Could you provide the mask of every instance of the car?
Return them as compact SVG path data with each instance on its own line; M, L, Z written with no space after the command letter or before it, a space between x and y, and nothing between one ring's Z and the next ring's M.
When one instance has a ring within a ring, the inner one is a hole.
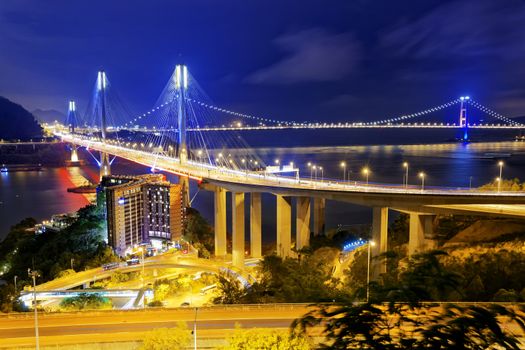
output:
M190 305L190 303L188 302L184 302L179 306L184 307L189 307Z

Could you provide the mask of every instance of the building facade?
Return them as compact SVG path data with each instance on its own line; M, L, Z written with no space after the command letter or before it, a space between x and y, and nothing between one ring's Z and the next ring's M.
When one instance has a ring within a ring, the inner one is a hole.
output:
M156 247L161 247L163 241L177 240L181 237L184 227L185 209L182 205L181 185L169 183L162 174L148 174L136 176L123 176L115 175L103 177L99 189L105 198L98 202L106 206L108 239L108 243L119 255L123 256L130 252L133 247L142 244L150 244Z

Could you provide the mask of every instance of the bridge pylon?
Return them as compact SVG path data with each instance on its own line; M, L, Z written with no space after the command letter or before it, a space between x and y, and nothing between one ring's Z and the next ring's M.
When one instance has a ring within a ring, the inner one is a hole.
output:
M101 105L101 137L103 142L105 142L107 134L107 124L106 101L106 96L107 80L105 72L102 70L98 72L97 83L97 90ZM100 161L99 165L100 169L99 175L101 181L103 176L107 176L111 174L110 162L108 154L104 152L100 152Z
M464 141L468 141L469 139L468 127L467 108L466 109L467 101L471 99L470 98L469 96L461 96L460 99L460 110L459 121L459 125L462 129L462 140Z
M186 163L188 158L187 133L187 123L186 98L186 92L188 88L188 83L189 79L187 67L184 65L177 65L175 69L175 86L177 93L178 100L177 113L178 135L177 151L176 155L181 163ZM184 176L179 176L179 182L182 186L183 206L188 208L190 205L190 201L189 178Z
M76 111L76 106L75 101L71 100L70 99L68 106L68 111L65 125L66 124L68 128L69 132L73 134L75 132L75 128L77 124ZM76 163L79 161L77 149L79 148L76 145L72 144L70 146L71 151L71 155L70 159L71 163Z

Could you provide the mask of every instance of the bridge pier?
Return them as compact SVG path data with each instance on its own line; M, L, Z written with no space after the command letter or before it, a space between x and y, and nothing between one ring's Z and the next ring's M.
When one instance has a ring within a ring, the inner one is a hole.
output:
M100 174L100 180L102 180L103 176L109 176L111 173L111 168L109 160L109 156L107 153L103 152L99 155L101 156L100 167L99 176Z
M374 244L371 248L372 256L377 256L386 252L388 248L387 244L388 238L388 207L373 207L372 230L372 236L371 238ZM381 274L386 272L386 260L382 259L379 261L374 261L372 265L373 265L373 270L372 268L374 278L376 278Z
M214 216L215 250L215 257L219 257L224 258L227 253L227 244L226 233L227 229L226 204L226 190L223 188L215 187L214 192Z
M296 249L298 250L303 248L309 246L310 234L310 222L311 200L309 197L297 197L296 200Z
M325 214L326 200L323 198L314 198L314 228L313 232L315 236L324 234L325 230Z
M232 265L240 269L244 269L245 245L245 212L244 207L245 203L244 198L245 197L244 193L232 192Z
M262 211L261 198L261 193L256 192L252 192L250 195L250 253L252 258L260 258L262 255L262 230L261 215Z
M423 213L409 212L409 232L408 255L410 256L414 254L423 252L429 249L434 249L436 246L433 235L433 221L436 215Z
M71 154L70 161L73 163L75 163L79 161L77 148L76 146L72 144L71 147Z
M277 236L276 245L277 255L284 258L291 256L291 197L286 196L276 195L277 207Z

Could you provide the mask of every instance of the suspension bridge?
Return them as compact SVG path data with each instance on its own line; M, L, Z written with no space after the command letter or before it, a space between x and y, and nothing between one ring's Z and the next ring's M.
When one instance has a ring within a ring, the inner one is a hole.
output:
M296 210L295 249L301 249L309 244L311 215L313 218L313 233L318 234L324 230L325 199L355 203L373 208L372 236L377 243L376 254L386 251L388 215L388 208L410 214L410 254L426 249L433 236L429 222L438 213L470 213L485 215L525 216L525 192L492 192L444 187L434 188L415 187L352 181L327 181L322 178L301 177L299 170L293 163L288 165L267 165L244 140L238 132L242 130L314 129L345 128L443 128L460 129L463 142L469 140L469 129L522 129L524 125L502 115L466 96L411 114L358 123L318 123L286 121L231 111L214 105L184 65L178 65L169 79L154 107L145 113L132 117L103 71L98 73L91 101L83 118L77 118L75 102L69 102L67 119L63 126L52 126L52 132L63 141L71 145L72 159L77 159L77 147L83 147L92 154L100 168L100 177L110 174L112 160L122 158L147 166L153 171L163 171L178 175L183 191L184 205L190 206L189 181L196 180L201 188L215 192L215 256L226 256L226 193L231 192L232 210L232 255L233 265L240 268L244 267L245 245L245 194L249 194L250 206L250 252L253 257L261 257L261 193L271 193L276 196L277 253L282 256L292 256L292 204ZM456 122L420 121L422 117L443 113L458 106L458 118ZM468 106L486 116L475 121L467 112Z

